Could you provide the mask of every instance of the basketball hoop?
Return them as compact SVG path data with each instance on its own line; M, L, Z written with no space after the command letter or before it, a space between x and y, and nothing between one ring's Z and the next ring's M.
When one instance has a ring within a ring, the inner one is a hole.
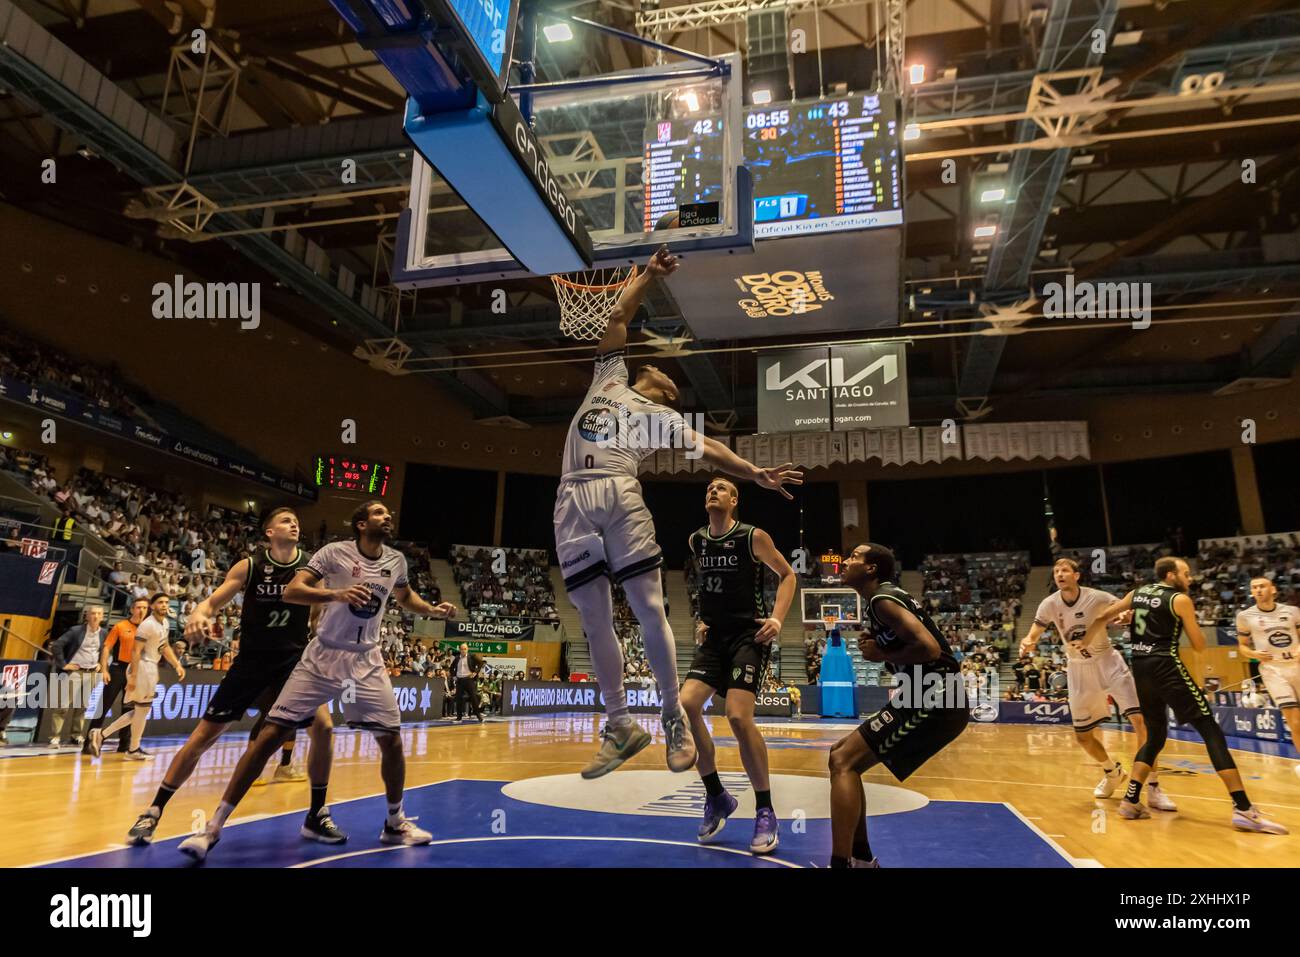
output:
M579 340L598 340L603 336L614 307L624 289L638 274L637 266L598 269L567 275L554 275L550 277L556 292L561 316L559 329L564 336Z
M823 617L823 621L825 629L828 634L835 630L839 620L836 616L828 615Z

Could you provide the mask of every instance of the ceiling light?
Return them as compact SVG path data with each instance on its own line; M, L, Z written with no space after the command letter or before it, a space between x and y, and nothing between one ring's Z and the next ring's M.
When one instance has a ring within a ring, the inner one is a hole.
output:
M543 26L543 32L549 42L561 42L573 40L573 33L571 27L566 23L555 23Z
M922 84L925 80L926 68L924 64L913 64L908 69L910 82L914 85Z
M984 190L981 195L981 201L987 203L996 202L1004 200L1006 196L1006 191L1004 187Z
M769 104L772 99L772 95L770 89L764 88L757 88L752 91L751 98L753 103L759 105Z
M700 108L699 98L696 92L692 90L688 90L681 98L689 112L697 112Z
M994 225L983 225L976 228L974 232L975 238L987 238L995 235L997 231L997 227Z
M920 127L914 123L910 123L905 126L904 130L903 139L906 141L919 139L921 135Z

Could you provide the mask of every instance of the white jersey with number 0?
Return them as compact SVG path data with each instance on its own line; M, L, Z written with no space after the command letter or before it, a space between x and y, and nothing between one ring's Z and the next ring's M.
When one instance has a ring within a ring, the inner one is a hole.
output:
M1059 590L1052 593L1042 600L1035 615L1035 623L1043 627L1053 627L1063 644L1068 659L1076 660L1094 657L1113 651L1113 646L1104 631L1092 644L1077 650L1070 642L1083 638L1090 623L1103 609L1115 600L1110 594L1094 588L1080 587L1078 596L1073 603L1067 603Z
M564 449L562 480L582 480L605 477L636 477L640 461L657 449L683 447L682 438L686 425L681 415L668 407L650 401L631 387L622 350L596 356L593 382L572 421Z
M1269 611L1264 611L1256 605L1238 612L1236 619L1238 636L1248 636L1254 650L1271 653L1278 659L1271 662L1261 662L1261 668L1269 665L1295 667L1300 661L1300 636L1297 632L1297 623L1300 619L1300 609L1294 606L1278 603Z
M328 543L316 552L305 567L319 576L318 587L337 589L364 584L370 591L370 601L363 607L354 607L346 602L333 602L325 605L317 625L316 638L322 645L338 649L364 652L377 645L384 610L393 590L408 587L408 572L406 559L401 553L388 546L381 546L381 555L375 559L364 556L353 541Z

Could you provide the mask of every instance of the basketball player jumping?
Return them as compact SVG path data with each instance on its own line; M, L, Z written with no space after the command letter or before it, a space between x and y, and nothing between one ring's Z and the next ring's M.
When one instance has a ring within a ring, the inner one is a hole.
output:
M240 760L218 808L204 831L183 841L178 849L201 862L220 839L222 828L273 752L297 729L311 724L320 706L337 699L350 726L373 731L381 752L381 769L389 810L380 838L382 843L408 845L431 843L433 835L417 827L403 812L405 761L400 734L401 715L378 642L383 613L389 597L414 614L446 620L455 616L455 607L446 601L432 607L410 589L405 556L385 544L393 532L392 515L382 502L370 501L355 509L350 521L354 540L328 543L315 553L285 588L281 599L288 604L326 605L317 627L316 640L307 646L268 714L267 723Z
M1112 603L1115 597L1103 591L1079 585L1080 575L1079 564L1071 557L1057 559L1053 567L1053 577L1058 589L1040 602L1032 626L1019 648L1021 656L1034 654L1045 629L1053 627L1064 646L1067 658L1068 700L1076 741L1087 754L1101 764L1104 775L1092 793L1097 798L1109 798L1124 780L1125 774L1118 760L1113 762L1095 729L1110 716L1109 698L1113 698L1121 713L1133 725L1139 749L1145 744L1147 733L1132 675L1122 655L1114 648L1104 630L1094 633L1091 644L1084 640L1096 612ZM1154 770L1147 783L1147 806L1164 811L1177 811L1176 805L1159 787Z
M673 380L654 366L641 366L630 383L624 356L628 328L651 282L674 272L679 262L663 247L651 258L645 270L629 283L614 306L596 354L593 381L572 422L564 450L563 471L553 515L557 550L569 600L577 607L608 714L599 752L581 774L592 779L614 770L649 744L650 736L630 718L627 710L622 651L614 632L610 579L622 585L642 631L645 651L662 697L668 768L677 773L691 768L696 760L695 744L680 705L673 636L665 613L660 572L663 559L637 477L639 462L657 448L701 449L704 460L727 474L751 480L793 499L784 484L802 484L802 475L789 464L763 470L736 455L726 446L690 430L680 414L667 406L679 397Z
M1300 607L1277 603L1277 588L1271 580L1262 576L1251 579L1250 589L1256 604L1237 613L1236 624L1239 650L1244 657L1259 661L1259 674L1275 706L1280 709L1289 729L1293 743L1300 742L1300 637L1297 624L1300 620Z
M739 492L734 482L716 477L707 487L705 501L709 524L690 535L689 548L699 573L698 622L696 628L697 651L681 691L681 702L690 720L698 752L697 769L709 795L697 836L701 843L713 842L739 803L724 789L716 769L715 750L704 714L705 705L715 693L725 698L726 715L756 798L756 820L750 849L753 854L768 854L779 845L779 825L771 800L767 748L754 720L755 699L767 671L773 640L778 637L796 590L796 574L765 531L735 518ZM772 613L768 615L764 585L764 565L780 578Z
M218 738L253 706L264 716L301 658L309 640L309 616L316 617L318 607L284 603L282 593L309 558L299 546L300 532L298 516L290 508L276 508L268 513L261 524L265 541L250 556L235 563L214 593L200 603L187 620L184 634L191 642L208 634L213 616L242 592L244 597L240 624L241 650L214 695L198 725L174 757L150 806L141 813L127 836L127 844L139 846L150 844L168 801L190 777L202 756ZM311 784L311 806L300 832L303 837L330 844L343 843L347 836L335 826L325 802L331 762L331 718L324 704L315 713L310 732L309 777ZM259 736L256 727L250 735L250 743Z
M883 662L892 674L903 673L907 681L894 689L886 707L866 717L860 726L832 746L829 761L831 792L832 844L831 867L878 867L867 838L865 787L860 776L880 762L901 782L961 734L970 719L958 665L941 632L917 600L893 583L896 571L895 555L885 546L869 543L856 547L843 566L843 582L867 601L862 623L868 632L858 642L864 660ZM930 686L936 677L944 692L937 703L928 690L923 696L920 685Z
M105 729L92 729L89 738L92 755L99 757L104 739L130 725L130 747L126 754L127 759L147 760L151 755L141 747L143 732L150 713L159 678L158 663L164 657L176 672L179 681L184 681L185 671L170 644L169 627L170 599L165 593L160 592L151 596L149 603L150 614L136 629L131 663L128 669L123 713Z
M1195 651L1203 651L1206 645L1189 592L1191 577L1186 560L1164 556L1154 564L1155 583L1142 586L1102 609L1095 617L1083 642L1090 647L1108 623L1126 610L1133 609L1131 632L1132 668L1141 709L1149 734L1135 757L1127 792L1118 809L1124 819L1150 818L1150 814L1140 803L1141 788L1148 778L1167 739L1167 709L1172 709L1178 721L1191 725L1204 741L1212 764L1230 794L1234 807L1232 823L1237 829L1275 834L1288 834L1286 827L1266 819L1250 802L1223 733L1203 693L1179 657L1180 638L1185 631Z

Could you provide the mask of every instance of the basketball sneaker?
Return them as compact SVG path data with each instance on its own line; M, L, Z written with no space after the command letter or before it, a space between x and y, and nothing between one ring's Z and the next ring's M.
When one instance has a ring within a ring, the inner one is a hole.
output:
M275 770L271 777L271 783L292 782L298 782L306 780L306 774L290 765L279 765Z
M62 748L62 743L60 738L55 737L50 739L48 743L48 747L56 750Z
M340 830L334 823L327 808L323 808L315 815L307 814L299 834L305 838L327 844L341 844L347 841L348 835Z
M702 843L710 843L724 828L728 817L735 811L738 805L737 799L724 790L721 795L707 797L705 807L703 819L697 831L697 840Z
M850 868L859 868L880 869L881 866L877 858L866 861L856 858L850 858Z
M1257 808L1252 807L1245 811L1233 810L1232 825L1237 829L1242 830L1281 835L1289 834L1288 828L1264 818Z
M128 833L126 843L131 846L144 846L152 843L159 818L146 812L141 814Z
M128 749L126 753L126 758L131 760L142 761L148 760L152 757L151 753L142 748Z
M1146 804L1150 809L1171 812L1177 811L1177 804L1156 784L1148 784L1145 789L1147 797Z
M760 855L767 854L777 849L779 842L779 822L772 808L762 808L757 811L754 832L750 847L751 854Z
M396 825L391 825L387 820L380 836L381 843L396 845L419 845L428 844L433 841L433 834L417 827L412 818L403 817Z
M199 863L203 862L212 849L216 846L220 839L220 833L209 829L205 830L186 839L178 845L178 850Z
M91 730L86 745L89 754L94 757L99 757L101 753L104 737L102 730L97 728Z
M616 769L651 743L651 735L634 722L629 722L617 727L606 724L601 732L602 744L593 760L582 770L581 775L584 779L595 779Z
M668 768L674 772L684 772L694 766L697 756L695 744L684 712L680 711L675 717L663 719L662 723L666 737L666 755Z
M1143 805L1126 800L1121 800L1118 809L1118 813L1120 817L1129 820L1149 819L1151 815L1149 811Z
M1111 797L1119 786L1124 782L1126 775L1122 768L1117 766L1113 769L1105 772L1102 780L1095 788L1093 793L1095 798L1103 799Z

